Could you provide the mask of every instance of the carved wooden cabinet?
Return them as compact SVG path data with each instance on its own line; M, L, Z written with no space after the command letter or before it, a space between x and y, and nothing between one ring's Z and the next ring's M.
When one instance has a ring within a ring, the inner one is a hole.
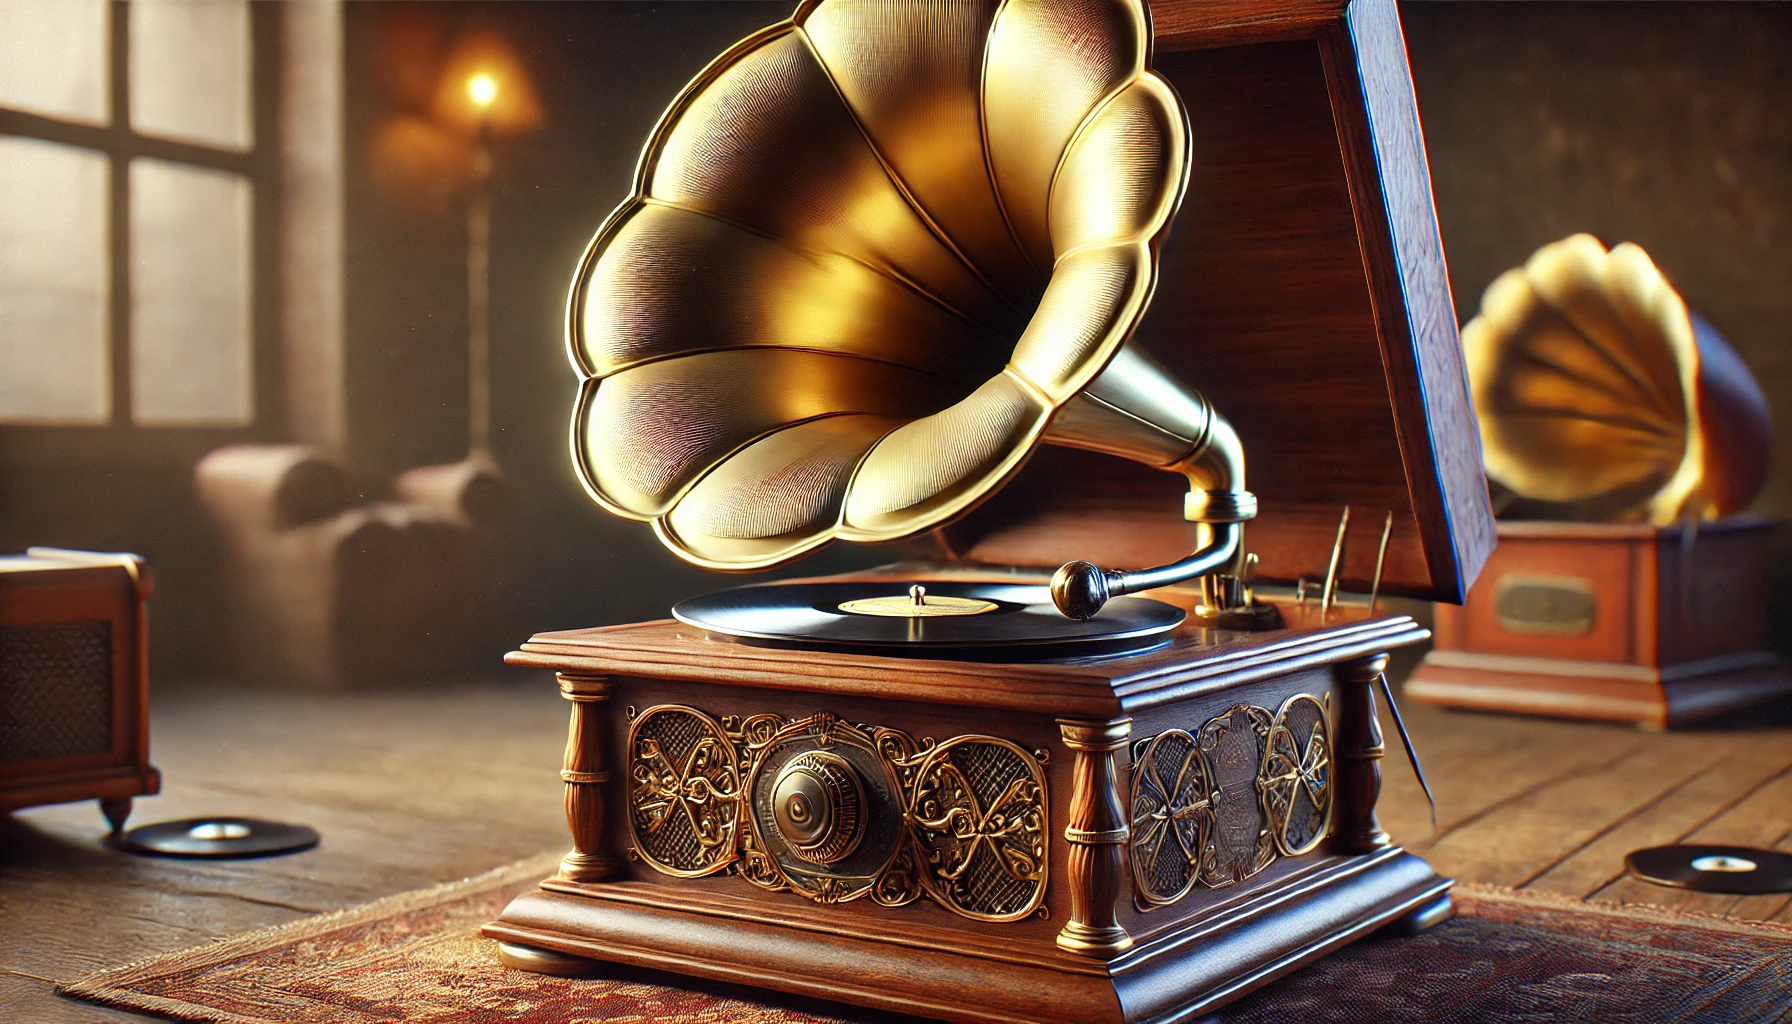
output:
M1217 1006L1348 940L1394 923L1416 928L1448 914L1448 881L1391 843L1375 819L1383 750L1373 695L1389 649L1421 641L1427 634L1404 616L1362 619L1249 635L1184 626L1167 647L1142 655L1030 664L985 664L757 649L670 621L538 635L509 660L555 670L574 713L563 776L573 847L557 876L514 902L484 934L520 946L678 971L956 1021L1156 1021Z

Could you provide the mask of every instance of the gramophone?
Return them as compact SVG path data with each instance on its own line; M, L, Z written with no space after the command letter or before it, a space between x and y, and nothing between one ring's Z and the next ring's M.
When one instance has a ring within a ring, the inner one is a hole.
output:
M1767 479L1773 442L1769 407L1751 372L1712 325L1690 309L1648 255L1632 242L1610 248L1582 233L1545 246L1487 288L1480 312L1462 332L1489 476L1500 490L1499 547L1464 606L1437 609L1437 643L1405 688L1414 698L1452 706L1673 727L1741 709L1792 692L1792 674L1764 642L1766 544L1774 523L1743 513Z
M573 709L563 775L573 848L557 872L485 928L511 966L569 974L606 959L962 1022L1189 1020L1364 934L1426 927L1449 915L1448 881L1393 844L1375 820L1383 744L1375 703L1389 651L1427 638L1410 618L1378 611L1386 593L1459 602L1494 540L1398 16L1393 2L856 3L820 0L727 50L677 97L646 145L632 196L604 224L576 272L568 308L568 344L582 381L571 433L574 467L599 506L645 523L686 560L730 571L777 566L826 544L934 537L939 564L738 588L680 603L669 620L535 635L509 662L553 669Z

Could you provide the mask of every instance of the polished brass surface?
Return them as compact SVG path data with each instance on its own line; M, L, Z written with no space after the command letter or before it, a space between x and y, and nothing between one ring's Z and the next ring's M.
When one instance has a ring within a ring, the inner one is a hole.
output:
M1295 856L1314 850L1329 829L1332 807L1331 732L1326 705L1309 695L1301 694L1289 698L1277 713L1260 774L1262 798L1272 834L1282 855Z
M866 812L864 788L856 768L842 757L823 751L810 751L785 764L774 779L771 798L774 826L798 857L816 864L829 865L853 853L864 833L863 817Z
M1585 505L1589 518L1640 519L1659 525L1720 517L1745 508L1764 481L1767 462L1766 448L1768 409L1758 387L1733 350L1696 317L1644 251L1630 242L1608 249L1584 233L1547 245L1486 289L1479 314L1461 331L1488 476L1525 499Z
M1518 574L1506 574L1495 585L1494 611L1496 623L1504 631L1517 634L1567 636L1586 635L1592 631L1597 613L1597 598L1591 581L1583 577Z
M631 726L628 814L634 857L658 872L680 878L730 872L765 890L792 892L825 905L864 899L895 908L925 897L960 916L990 922L1020 920L1040 908L1048 874L1046 755L995 737L974 734L921 742L898 730L848 723L826 713L790 720L772 714L719 719L684 705L660 705L639 713Z
M1126 344L1155 289L1157 249L1180 202L1190 169L1185 111L1167 83L1147 69L1152 32L1143 0L1069 4L1044 0L971 0L950 4L808 1L789 18L746 38L715 60L679 95L646 144L632 194L604 224L579 265L567 309L570 356L583 379L571 432L575 467L592 498L614 514L648 522L678 555L711 569L748 570L781 564L832 540L891 541L939 526L982 501L1015 473L1038 441L1102 450L1188 476L1190 519L1224 525L1190 561L1141 573L1112 574L1059 605L1091 615L1104 599L1225 567L1240 552L1238 523L1255 515L1255 499L1243 490L1243 446L1212 407Z
M1253 705L1238 705L1208 720L1197 730L1170 729L1134 742L1130 796L1131 816L1130 861L1137 905L1142 911L1178 902L1198 885L1220 888L1251 877L1281 856L1298 856L1315 850L1330 831L1334 801L1332 774L1333 740L1327 703L1308 694L1295 694L1274 713Z

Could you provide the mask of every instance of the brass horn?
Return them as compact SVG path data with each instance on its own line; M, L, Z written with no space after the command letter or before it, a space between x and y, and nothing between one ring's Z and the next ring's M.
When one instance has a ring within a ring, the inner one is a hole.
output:
M1747 506L1764 484L1770 463L1772 432L1768 403L1743 362L1711 326L1693 314L1642 248L1628 242L1608 249L1591 235L1577 234L1540 248L1523 266L1502 274L1485 292L1479 314L1461 331L1488 475L1524 499L1577 505L1582 515L1666 524L1721 518Z
M1203 525L1198 551L1180 563L1133 573L1073 561L1053 578L1053 600L1069 617L1092 618L1108 598L1231 568L1241 560L1241 523L1255 515L1237 435L1213 407L1127 344L1155 289L1158 253L1188 179L1187 117L1169 84L1147 69L1152 31L1143 0L874 3L814 0L720 55L677 98L647 141L630 198L609 216L580 262L567 309L570 356L583 379L572 426L573 463L592 498L613 514L652 523L663 542L685 559L708 568L751 571L784 563L831 541L890 542L934 528L967 511L1008 481L1040 441L1103 451L1188 475L1187 518Z

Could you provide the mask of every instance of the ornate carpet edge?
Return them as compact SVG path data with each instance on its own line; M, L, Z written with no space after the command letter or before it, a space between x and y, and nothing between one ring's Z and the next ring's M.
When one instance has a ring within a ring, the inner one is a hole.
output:
M74 982L56 985L57 994L98 1004L209 1024L284 1024L267 1018L243 1016L216 1008L136 991L132 985L178 971L199 969L233 961L346 926L402 914L451 900L457 896L545 878L557 871L562 853L542 854L457 880L226 938L204 945L162 954L99 972Z
M270 1018L246 1016L217 1008L138 991L134 985L179 971L201 969L237 960L350 925L400 915L449 901L458 896L543 879L557 870L560 853L531 857L470 877L227 938L209 944L154 956L57 986L58 994L102 1005L208 1024L284 1024ZM1747 921L1650 905L1588 902L1555 893L1522 891L1496 885L1458 882L1451 891L1461 910L1473 916L1515 917L1529 910L1580 916L1584 919L1613 920L1664 926L1681 926L1792 942L1792 926L1769 922Z
M1488 883L1456 882L1450 891L1458 903L1478 904L1490 908L1516 908L1557 911L1610 920L1619 920L1661 925L1677 925L1792 942L1792 924L1732 918L1698 911L1676 909L1652 904L1618 903L1585 900L1571 896L1543 891L1520 890Z

